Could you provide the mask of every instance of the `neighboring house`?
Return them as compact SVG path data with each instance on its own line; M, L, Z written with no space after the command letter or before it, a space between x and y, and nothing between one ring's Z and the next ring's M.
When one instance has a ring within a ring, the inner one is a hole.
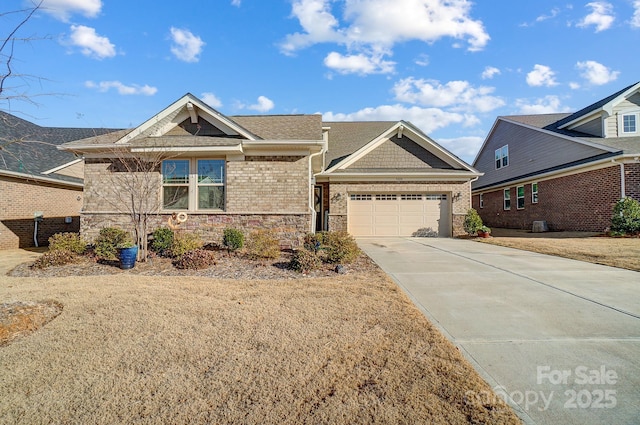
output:
M464 216L470 206L471 180L480 175L476 170L441 147L409 122L323 122L319 115L224 116L192 95L188 94L133 130L71 142L60 148L85 157L85 190L80 230L91 240L103 226L116 225L127 228L131 223L125 207L118 207L116 173L124 171L115 164L123 154L149 159L161 155L163 159L152 177L158 186L150 196L149 211L156 207L150 228L165 226L174 213L184 212L189 217L182 227L200 233L205 240L219 240L224 227L231 226L247 231L267 227L278 234L283 246L297 246L305 233L321 230L346 230L356 236L410 235L423 228L432 235L446 237L463 233L462 224Z
M627 196L640 200L640 83L636 83L575 113L511 116L498 117L472 165L485 174L473 183L473 205L488 226L527 229L532 229L532 221L546 221L551 230L604 231L610 224L613 206L618 200Z
M82 206L83 188L83 161L70 153L58 150L57 146L63 143L92 135L106 133L104 129L95 131L87 129L42 127L7 113L0 111L0 249L22 248L29 247L46 245L49 237L55 233L67 231L77 232L79 228L79 213ZM35 215L42 215L42 221L38 221L36 230Z

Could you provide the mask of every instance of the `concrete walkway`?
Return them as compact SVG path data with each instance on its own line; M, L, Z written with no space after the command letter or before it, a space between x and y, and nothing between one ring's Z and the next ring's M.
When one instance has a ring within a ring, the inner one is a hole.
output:
M499 396L507 399L526 424L640 424L640 273L465 240L421 238L358 239L359 246L394 279L433 323L458 346ZM493 397L489 394L470 394L471 397Z

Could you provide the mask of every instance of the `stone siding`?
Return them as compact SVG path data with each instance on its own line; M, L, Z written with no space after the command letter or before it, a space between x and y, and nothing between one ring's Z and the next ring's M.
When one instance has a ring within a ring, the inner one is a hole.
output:
M483 193L484 208L479 208L479 193L473 195L473 204L487 226L520 229L531 229L533 221L545 220L552 231L588 231L601 232L610 226L613 206L620 198L620 169L618 164L604 168L538 182L538 203L533 204L531 197L532 184L536 179L517 186L525 186L524 209L517 209L516 185L510 187L511 201L511 209L505 211L503 207L503 188ZM639 173L637 167L624 165L630 176Z
M58 232L79 232L79 214L82 204L82 188L74 189L47 183L4 177L0 177L0 249L11 249L32 247L36 245L33 240L34 230L34 212L39 211L43 212L44 220L38 224L38 245L45 246L48 242L48 238ZM65 223L65 217L72 217L72 223Z

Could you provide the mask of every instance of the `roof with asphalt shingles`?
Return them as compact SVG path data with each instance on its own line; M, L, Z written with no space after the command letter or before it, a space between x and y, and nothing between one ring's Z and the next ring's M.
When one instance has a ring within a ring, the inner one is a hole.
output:
M367 122L323 122L324 127L330 127L328 149L326 156L327 170L348 156L352 154L382 134L391 127L397 123L397 121L371 121Z
M101 135L115 131L111 129L69 128L49 127L43 127L20 118L6 112L0 111L0 170L42 177L42 173L70 162L77 158L72 153L58 150L57 146L70 141L87 138L93 135ZM67 182L82 183L81 179L52 173L45 177Z

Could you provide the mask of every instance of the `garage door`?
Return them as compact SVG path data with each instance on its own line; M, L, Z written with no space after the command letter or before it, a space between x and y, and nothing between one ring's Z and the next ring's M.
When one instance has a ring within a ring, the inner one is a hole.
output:
M445 237L451 236L451 230L448 198L447 194L417 194L350 194L348 206L348 231L355 236L410 236L420 229L425 233L429 233L434 236Z

